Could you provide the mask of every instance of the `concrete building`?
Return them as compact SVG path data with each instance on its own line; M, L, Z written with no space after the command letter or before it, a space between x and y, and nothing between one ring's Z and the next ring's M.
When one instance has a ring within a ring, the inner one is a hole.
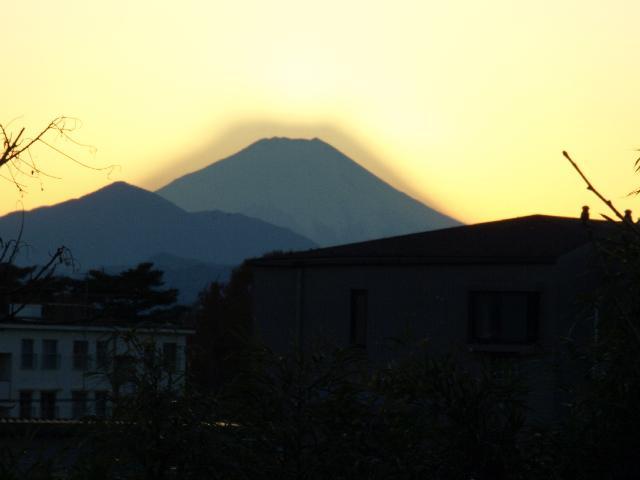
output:
M108 416L110 407L110 400L115 393L125 393L131 387L126 376L132 368L142 368L143 361L151 356L162 359L162 366L176 382L181 383L185 369L185 349L188 336L194 332L184 329L155 327L139 328L74 324L54 324L44 321L41 316L42 305L28 305L10 320L0 323L0 416L29 419L58 419L81 418L89 415Z
M393 339L426 340L432 353L456 351L472 365L483 359L510 356L532 384L529 402L542 418L557 414L563 399L558 387L568 373L556 367L561 360L563 338L570 336L588 338L596 320L592 303L584 296L593 291L598 275L592 261L593 239L611 232L611 224L578 219L536 215L445 229L328 248L270 256L252 262L254 273L254 304L256 332L262 341L278 352L300 345L307 348L320 339L341 346L354 345L363 348L373 362L385 362L395 355Z

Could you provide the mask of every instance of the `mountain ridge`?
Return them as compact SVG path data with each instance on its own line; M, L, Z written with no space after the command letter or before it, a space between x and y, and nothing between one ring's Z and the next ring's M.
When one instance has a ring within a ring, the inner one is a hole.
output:
M132 265L164 252L179 257L187 256L211 264L234 265L251 256L256 256L271 250L307 248L314 247L314 243L298 234L245 215L216 211L193 213L187 212L156 194L124 182L115 182L92 193L54 205L23 212L13 212L0 218L0 238L8 239L17 237L24 216L22 239L31 246L28 255L22 254L18 259L23 265L46 262L49 250L60 245L68 246L82 269L96 268L105 265ZM260 238L260 243L255 243L255 238Z

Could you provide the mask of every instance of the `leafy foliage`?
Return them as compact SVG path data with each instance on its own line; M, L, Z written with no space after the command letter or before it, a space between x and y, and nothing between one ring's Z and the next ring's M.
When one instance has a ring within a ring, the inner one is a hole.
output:
M233 271L228 283L213 282L201 293L196 309L196 333L194 338L192 366L196 382L205 388L217 390L236 376L243 367L243 361L247 358L242 355L250 344L253 311L251 297L252 273L248 264L244 263Z
M311 352L276 355L267 350L258 351L249 371L239 376L219 397L224 413L238 425L231 440L233 456L239 459L240 470L234 478L347 479L410 479L414 478L463 479L539 478L546 468L535 453L547 448L541 444L537 450L532 448L537 439L525 424L524 390L519 379L504 365L488 366L476 377L452 357L431 357L423 349L391 365L377 367L367 362L361 350L325 347Z
M623 479L637 478L638 464L637 453L640 449L640 411L637 407L640 402L640 228L632 221L630 210L623 214L597 190L565 151L565 156L583 178L587 186L620 221L615 222L604 214L613 229L609 237L594 241L600 282L591 297L590 305L595 313L596 327L591 342L576 349L581 381L577 385L569 419L558 432L563 461L558 464L566 478L598 479L603 478Z
M572 445L565 457L570 460L564 465L568 472L581 478L635 478L638 466L637 453L640 449L640 440L637 433L640 429L640 412L637 407L640 402L640 297L640 237L622 223L611 238L597 242L597 246L601 261L603 280L592 296L592 303L597 315L596 334L591 343L578 350L581 380L576 390L570 418L562 433L566 436L565 445Z

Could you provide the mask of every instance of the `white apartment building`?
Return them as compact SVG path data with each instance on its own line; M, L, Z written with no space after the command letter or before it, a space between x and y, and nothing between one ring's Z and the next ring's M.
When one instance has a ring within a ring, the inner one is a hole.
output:
M0 323L0 416L30 419L65 419L82 418L89 415L109 416L110 399L115 389L121 391L129 387L125 382L120 386L115 383L114 376L122 367L142 364L142 357L152 354L163 361L162 365L177 382L182 382L185 369L185 353L187 337L194 332L186 329L160 328L138 328L134 330L124 327L57 324L46 323L37 319L39 306L34 305L24 309L31 319L16 318L6 323Z

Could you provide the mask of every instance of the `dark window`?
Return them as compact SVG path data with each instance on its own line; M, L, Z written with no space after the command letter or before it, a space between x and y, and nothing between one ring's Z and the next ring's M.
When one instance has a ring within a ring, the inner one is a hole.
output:
M156 346L154 342L150 342L143 345L143 366L145 370L153 369L156 368L158 360L158 356L156 352Z
M56 402L57 392L55 391L41 391L40 396L41 418L46 419L55 419L57 415L57 406Z
M354 346L366 347L367 333L368 301L368 297L367 290L353 289L355 290L351 290L350 309L350 344Z
M46 339L42 341L42 369L57 369L59 366L59 357L57 348L58 348L57 340Z
M114 393L119 394L124 392L120 390L126 385L129 384L130 389L134 382L135 384L137 371L135 357L125 354L114 356L113 371L111 378Z
M163 343L163 358L164 364L166 368L169 372L175 372L177 368L177 344L172 342L170 343Z
M34 351L34 339L22 339L21 344L21 369L34 369L36 365L36 357Z
M0 382L11 382L12 364L12 353L0 353Z
M73 341L73 368L76 370L87 370L89 366L88 341L82 340L78 341Z
M470 338L472 342L483 343L510 344L526 344L536 342L538 334L539 292L506 291L502 292L470 292Z
M103 418L107 416L107 412L108 392L106 391L95 391L95 416Z
M96 343L96 358L97 368L100 370L107 370L110 365L109 344L109 340L98 340Z
M86 416L87 412L87 391L72 391L72 416L75 420Z
M135 378L136 370L136 365L135 358L131 355L126 354L117 355L114 359L114 374L128 380L131 380Z
M33 391L20 391L19 404L19 414L20 418L28 419L32 418L33 410Z

